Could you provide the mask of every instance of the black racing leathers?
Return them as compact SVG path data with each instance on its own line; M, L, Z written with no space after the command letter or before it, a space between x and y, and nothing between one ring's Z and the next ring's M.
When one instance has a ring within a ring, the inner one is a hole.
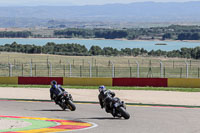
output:
M65 91L60 85L53 85L50 89L50 95L51 99L55 101L57 103L60 99L61 94Z
M103 91L98 95L99 101L101 108L104 108L105 106L106 112L109 112L110 108L110 104L112 104L113 97L115 96L115 93L110 91L111 90L105 90L107 91Z

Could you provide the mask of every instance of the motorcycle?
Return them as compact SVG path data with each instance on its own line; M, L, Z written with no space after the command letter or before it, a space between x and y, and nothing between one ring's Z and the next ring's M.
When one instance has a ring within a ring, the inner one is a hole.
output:
M130 118L130 114L126 111L126 106L123 100L122 102L119 98L115 97L111 99L113 100L108 104L103 106L105 107L107 112L112 114L114 118L115 117L120 117L118 118L125 117L123 118L128 119Z
M59 101L57 101L57 103L63 110L70 109L71 111L75 111L76 109L76 107L74 103L73 104L73 100L72 95L64 91L60 96Z

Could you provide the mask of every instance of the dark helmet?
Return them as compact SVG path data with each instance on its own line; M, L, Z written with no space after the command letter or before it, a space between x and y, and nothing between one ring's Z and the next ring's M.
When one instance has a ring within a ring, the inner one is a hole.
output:
M99 86L99 91L100 93L106 90L106 88L103 84L102 86Z
M57 83L54 79L52 82L51 80L51 86L57 85Z

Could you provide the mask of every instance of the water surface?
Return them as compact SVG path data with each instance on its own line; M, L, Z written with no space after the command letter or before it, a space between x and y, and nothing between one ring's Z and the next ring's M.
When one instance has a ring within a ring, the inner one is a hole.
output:
M70 43L75 43L83 45L85 45L87 49L91 49L89 48L93 45L97 45L101 47L101 48L106 47L111 47L116 48L120 50L122 48L144 48L144 49L149 51L152 50L156 50L160 49L166 51L176 50L182 48L182 47L193 48L199 46L200 46L200 42L193 42L175 41L145 41L127 40L105 40L87 39L57 39L55 38L51 39L47 38L43 39L37 38L27 38L23 39L13 38L10 39L6 38L1 38L0 41L0 45L9 44L16 42L19 44L33 44L42 46L49 42L53 42L57 44ZM165 43L168 45L154 45L158 43Z

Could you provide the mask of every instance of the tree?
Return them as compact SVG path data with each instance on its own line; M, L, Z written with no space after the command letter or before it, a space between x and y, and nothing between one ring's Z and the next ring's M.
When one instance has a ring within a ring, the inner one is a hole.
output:
M191 53L192 49L190 48L181 48L180 55L181 53L181 57L186 58L191 58Z
M112 47L104 47L103 49L103 53L104 55L113 56L114 55L115 56L119 55L119 51L115 48L114 50Z
M162 36L162 40L169 39L173 38L172 37L171 33L166 33Z
M126 49L121 49L121 52L122 54L128 56L126 55L131 56L132 54L132 50L129 48L124 48Z
M89 51L90 54L93 55L101 55L102 54L102 50L101 47L97 46L92 46Z
M191 53L191 57L195 59L200 59L200 47L194 47L196 48L192 49Z
M132 51L133 56L137 56L140 55L140 48L133 48Z

